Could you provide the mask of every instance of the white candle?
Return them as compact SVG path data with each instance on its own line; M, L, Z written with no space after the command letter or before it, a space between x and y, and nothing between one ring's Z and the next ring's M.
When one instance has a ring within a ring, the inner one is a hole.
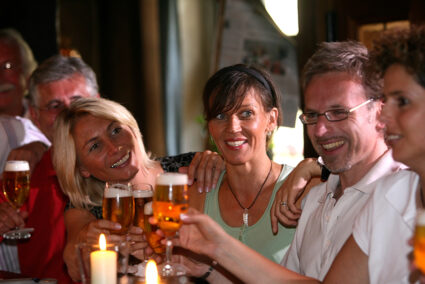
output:
M155 261L151 260L149 260L146 266L146 270L145 274L146 284L157 284L159 283L159 279L157 267Z
M114 251L110 251L106 250L106 242L104 234L100 234L99 241L100 250L90 253L91 279L91 284L117 284L117 253Z

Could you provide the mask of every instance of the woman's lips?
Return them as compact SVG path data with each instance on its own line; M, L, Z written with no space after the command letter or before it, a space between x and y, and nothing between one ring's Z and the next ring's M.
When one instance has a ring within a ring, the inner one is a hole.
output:
M130 156L130 151L128 151L126 155L125 155L118 161L114 163L111 167L112 168L114 168L118 167L122 165L126 162L127 162Z

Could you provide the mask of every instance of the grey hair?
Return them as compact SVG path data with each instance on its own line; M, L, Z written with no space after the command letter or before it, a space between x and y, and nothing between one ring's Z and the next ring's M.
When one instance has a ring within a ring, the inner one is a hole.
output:
M330 72L346 72L355 78L359 80L365 89L367 98L371 98L375 99L380 97L381 93L382 81L376 76L371 76L367 73L369 62L369 54L367 48L361 43L354 41L344 41L340 42L324 42L319 45L317 50L310 58L304 66L302 77L302 87L304 91L314 76Z
M37 62L34 57L33 53L31 49L27 43L23 38L19 32L14 29L9 28L5 29L0 29L0 41L12 44L17 44L21 58L22 64L22 69L24 73L25 77L29 77L33 71L37 68Z
M43 84L61 80L68 78L77 73L81 74L85 78L88 92L93 97L98 94L98 86L95 73L81 58L75 57L68 57L60 55L55 55L43 62L32 74L29 81L29 92L31 101L33 105L37 105L39 97L37 86Z

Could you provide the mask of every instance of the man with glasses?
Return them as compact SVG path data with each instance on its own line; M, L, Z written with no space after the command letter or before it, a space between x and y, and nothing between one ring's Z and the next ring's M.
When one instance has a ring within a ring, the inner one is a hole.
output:
M379 119L382 103L379 99L381 85L379 81L367 76L365 71L368 58L367 49L358 42L345 42L323 43L306 64L303 71L303 84L305 108L300 118L307 128L308 135L315 149L322 159L325 166L332 173L327 181L311 189L303 203L303 208L294 239L281 264L296 272L322 280L328 271L336 255L352 232L353 222L374 189L372 182L403 167L394 161L384 141L383 124ZM287 200L279 200L280 212L290 216ZM276 216L282 221L281 216Z

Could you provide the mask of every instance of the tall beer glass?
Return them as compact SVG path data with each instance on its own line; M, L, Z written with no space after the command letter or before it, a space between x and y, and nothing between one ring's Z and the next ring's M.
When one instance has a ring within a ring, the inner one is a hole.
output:
M115 234L122 235L127 234L133 220L134 210L134 203L132 193L129 185L120 183L107 182L105 186L103 201L102 211L103 219L112 221L121 224L121 230L110 231Z
M181 225L180 214L186 212L188 208L188 188L187 186L188 178L186 174L174 173L165 173L158 176L156 180L156 185L153 200L153 213L158 222L158 225L164 233L167 239L166 244L166 261L162 267L162 276L169 277L167 276L185 275L185 270L183 266L179 264L171 262L172 246L172 240Z
M165 252L165 247L161 243L161 237L155 233L156 229L156 225L152 225L149 221L149 217L153 216L152 202L153 194L153 187L149 184L142 183L138 184L132 184L132 189L135 207L135 212L134 216L133 225L142 228L146 236L146 238L150 246L156 254L161 254Z
M5 196L8 201L15 209L19 210L26 201L28 197L29 193L30 185L30 170L29 165L27 161L7 161L3 173L3 192ZM25 239L31 236L30 232L34 229L28 228L24 229L16 228L17 229L4 233L3 237L7 239Z
M414 236L414 259L416 266L420 269L422 273L425 273L425 211L423 210L418 210L416 221L416 224Z

